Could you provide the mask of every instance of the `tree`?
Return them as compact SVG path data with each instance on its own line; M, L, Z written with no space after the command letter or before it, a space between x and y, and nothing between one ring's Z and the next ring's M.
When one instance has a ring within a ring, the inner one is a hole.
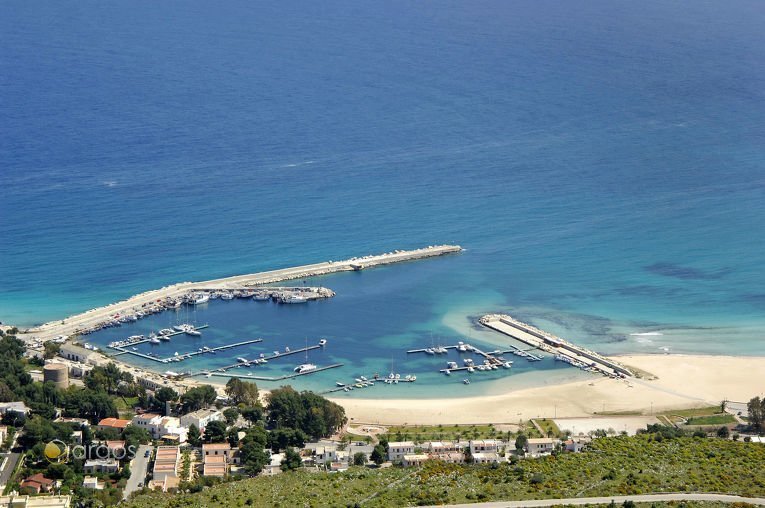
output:
M354 454L353 459L353 464L356 466L364 466L366 462L366 455L362 452L358 452Z
M228 408L223 411L223 414L228 424L234 424L239 417L240 413L238 409L231 407L233 408Z
M755 430L760 430L763 428L763 423L765 416L765 399L761 399L759 396L753 398L748 402L747 406L749 417L749 422Z
M345 411L342 407L312 392L305 391L299 393L288 386L272 390L267 397L267 422L270 429L287 428L299 429L312 438L317 439L332 435L346 423Z
M51 359L55 357L59 353L61 345L52 341L46 341L44 344L44 356L43 354L44 359Z
M221 421L213 421L208 423L204 431L204 441L208 443L215 442L221 442L225 440L226 436L226 424Z
M242 463L244 466L245 470L249 475L253 476L261 472L264 466L269 463L270 455L264 450L263 446L255 441L249 441L243 445L240 452Z
M233 427L227 431L226 438L228 442L232 448L238 448L240 440L239 437L239 428Z
M370 458L375 464L380 465L385 462L386 456L386 448L381 444L377 444L374 448L370 456Z
M163 386L157 389L154 393L152 401L152 406L157 409L164 411L167 402L173 402L177 400L179 396L177 392L171 388Z
M525 452L525 449L528 443L528 439L525 434L520 433L516 438L515 443L515 449L522 454L526 453Z
M723 426L718 429L717 434L718 437L726 439L728 438L730 434L730 430L727 426Z
M187 439L190 444L195 447L200 446L201 442L201 434L199 429L196 425L192 423L189 428L188 433Z
M213 387L209 385L202 385L190 389L180 397L184 412L191 412L208 406L215 402L217 396Z
M257 386L254 382L247 381L237 378L232 378L226 383L225 391L228 397L236 404L242 404L248 406L254 406L259 404L259 392Z
M146 444L151 442L152 438L148 431L135 425L129 425L124 430L122 434L126 447L134 446L137 450L138 444Z
M283 428L281 429L275 429L268 434L268 447L277 453L281 450L292 447L302 448L305 444L307 437L305 433L298 429L293 429Z
M280 467L282 471L286 471L295 470L302 466L302 460L299 454L292 449L293 448L288 448L285 453L285 456L281 462Z
M252 423L256 423L262 420L264 412L264 408L259 404L258 405L252 406L240 407L239 410L243 418Z

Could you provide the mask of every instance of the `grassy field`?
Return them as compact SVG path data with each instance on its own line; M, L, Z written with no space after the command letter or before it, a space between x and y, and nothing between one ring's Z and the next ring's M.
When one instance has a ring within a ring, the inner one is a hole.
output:
M553 420L547 419L536 419L532 421L537 424L542 430L542 432L545 436L549 435L556 436L560 435L561 431L560 430Z
M664 411L662 413L668 416L679 416L687 418L698 416L705 416L712 415L720 413L720 406L708 406L706 407L690 409L683 409Z
M419 468L407 469L395 467L380 469L353 468L347 472L330 474L300 471L218 485L194 494L163 495L159 493L142 495L127 504L130 508L267 506L272 507L342 507L351 506L378 507L539 498L601 496L666 492L724 492L749 496L765 496L765 476L756 465L765 462L765 447L759 444L700 438L663 438L659 435L647 434L634 437L619 436L596 440L588 452L548 457L495 466L453 465L432 461Z
M688 419L687 425L725 425L729 424L736 423L736 419L731 415L727 413L722 413L722 414L703 416L693 417Z

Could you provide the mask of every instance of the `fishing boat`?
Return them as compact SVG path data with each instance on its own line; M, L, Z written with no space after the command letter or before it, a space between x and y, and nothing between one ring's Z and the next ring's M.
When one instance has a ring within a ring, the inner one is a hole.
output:
M234 295L231 293L227 292L221 294L221 299L229 301L234 299Z
M280 302L286 304L299 304L306 303L308 300L304 297L299 295L291 294L285 296L281 298Z
M269 300L271 297L270 293L264 292L256 292L252 298L256 301L265 301Z
M196 293L191 295L189 302L189 304L194 305L198 305L203 304L209 302L210 298L209 294L205 293Z

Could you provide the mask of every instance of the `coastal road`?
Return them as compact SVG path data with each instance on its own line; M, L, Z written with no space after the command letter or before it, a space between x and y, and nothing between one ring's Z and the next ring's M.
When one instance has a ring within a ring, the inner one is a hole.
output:
M152 447L148 445L140 445L136 453L136 456L131 460L130 465L131 476L127 480L126 486L123 492L123 499L127 499L132 492L142 489L145 484L147 473L148 465L151 457L146 457L146 451L150 451Z
M16 466L20 457L20 453L6 453L0 454L0 489L4 489L10 480Z
M733 495L694 493L668 493L666 494L653 494L626 496L591 497L581 498L546 499L534 500L506 501L449 505L441 506L440 508L526 508L548 507L562 505L608 504L612 501L619 505L628 500L639 503L678 501L704 501L728 503L747 503L753 505L765 506L765 498L750 498ZM436 508L435 506L425 508Z

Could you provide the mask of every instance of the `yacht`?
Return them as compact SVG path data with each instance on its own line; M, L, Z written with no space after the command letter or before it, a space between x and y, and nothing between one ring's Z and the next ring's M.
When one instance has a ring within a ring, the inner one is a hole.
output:
M468 351L467 346L463 341L459 341L456 349L457 349L458 352L466 352Z
M190 326L186 324L179 324L173 326L173 329L177 331L182 332L184 331L186 326Z
M512 367L512 363L511 361L507 361L502 364L504 368L509 369Z
M233 300L234 298L234 297L233 293L226 292L221 295L221 299L224 300Z
M301 364L293 370L299 374L301 374L306 373L314 370L318 367L314 364L306 363L308 364Z
M246 363L249 361L246 358L242 357L237 357L237 361L241 363Z
M319 341L319 345L321 346L325 346L327 344L327 340L325 339L320 339Z
M150 338L150 343L153 344L160 344L160 340L155 336L155 337Z
M159 332L160 335L169 335L173 333L173 330L168 328L164 328L166 329L161 329Z
M433 348L426 348L425 351L426 354L433 355L435 354L435 352Z
M463 379L463 383L466 385L469 385L470 384L470 380L468 379Z

